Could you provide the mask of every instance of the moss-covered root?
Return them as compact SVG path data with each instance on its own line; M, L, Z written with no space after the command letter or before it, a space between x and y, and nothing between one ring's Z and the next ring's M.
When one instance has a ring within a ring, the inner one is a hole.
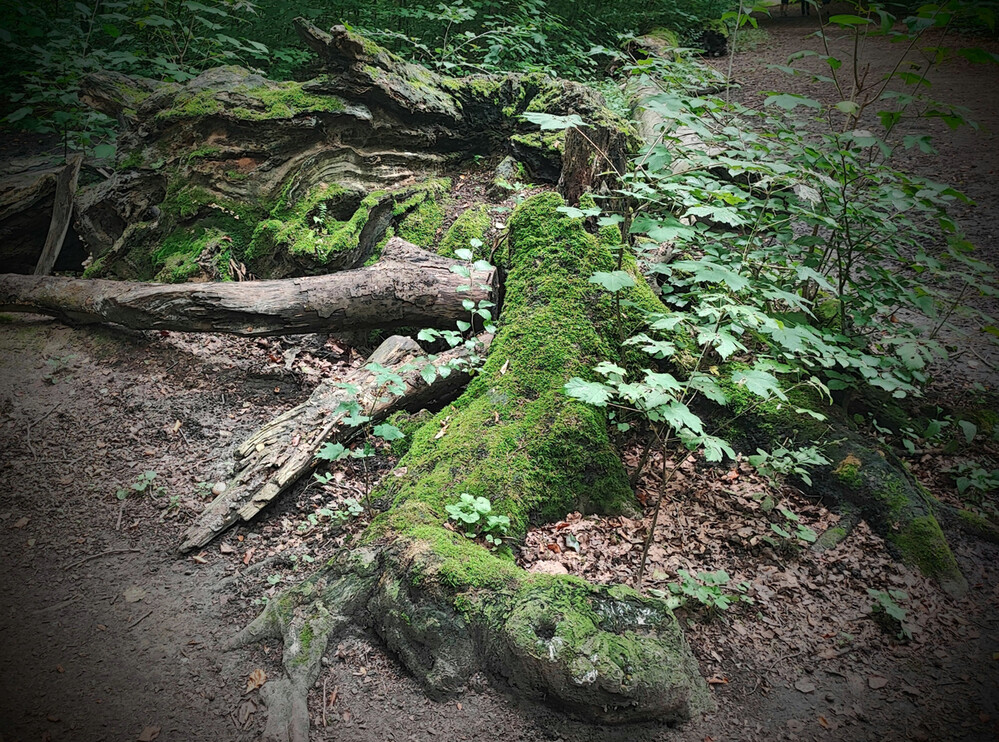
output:
M267 723L263 739L275 742L309 742L308 691L318 676L322 660L331 638L355 623L366 608L367 600L377 579L378 550L362 549L354 553L341 552L310 578L271 601L260 615L229 642L229 649L269 638L284 640L283 664L286 677L270 680L261 688L261 695L268 708Z
M330 639L349 624L371 626L432 697L442 698L461 692L473 674L483 670L519 694L548 703L589 720L604 723L620 723L652 719L669 722L684 720L713 706L710 695L672 613L662 601L642 597L627 587L595 587L575 578L528 574L463 536L435 526L418 539L403 538L333 558L310 579L273 600L261 616L234 640L235 645L275 635L285 639L284 667L288 676L267 682L267 739L307 741L309 716L304 703Z
M944 590L953 595L962 595L967 589L967 584L936 518L939 504L906 470L897 457L871 440L849 429L837 419L837 412L809 394L794 392L790 404L757 404L742 388L729 388L730 405L739 415L730 433L750 450L761 448L770 450L791 440L802 446L825 442L824 455L833 463L814 472L811 485L800 484L805 490L823 498L829 505L853 505L868 523L891 544L901 558L938 582ZM809 416L795 412L795 407L810 408L825 414L830 420L819 422Z
M509 221L510 263L501 326L491 346L488 361L460 399L414 435L412 445L402 465L407 474L390 478L385 491L397 504L415 502L439 519L448 517L444 506L457 501L463 492L488 498L497 512L508 514L512 522L511 534L518 537L525 533L529 521L559 519L572 510L618 513L635 511L635 500L619 457L609 441L604 411L566 397L562 387L573 376L591 376L593 364L613 356L614 310L605 292L586 279L596 271L614 270L615 260L610 249L585 231L581 222L557 211L564 201L552 193L532 197L517 208ZM654 300L643 281L625 297L635 305L647 305ZM406 533L408 525L390 511L381 527Z
M493 514L510 516L510 537L522 536L531 520L558 518L577 508L623 513L634 506L623 465L609 442L604 413L567 397L561 389L570 376L587 376L596 360L611 356L612 308L600 289L586 279L596 270L612 270L616 262L609 248L584 230L581 222L556 211L564 203L558 195L544 193L523 203L510 219L511 260L504 312L485 367L456 402L419 428L399 468L403 476L389 478L374 499L391 498L392 507L373 521L355 555L336 557L307 582L268 605L263 615L241 634L238 641L283 634L288 681L278 703L292 717L291 690L307 691L329 636L347 621L366 622L433 695L458 692L474 672L485 669L518 691L597 721L618 723L643 719L682 720L711 705L705 684L668 606L623 587L597 587L575 578L528 574L480 543L448 528L448 506L466 492L491 500ZM654 299L642 282L626 298L643 307Z
M935 516L934 501L924 488L909 475L895 457L853 434L848 435L830 446L826 453L833 463L826 475L819 480L826 490L859 507L867 520L898 550L903 560L919 568L922 573L934 579L951 595L961 595L967 590L967 583L958 566L954 556Z

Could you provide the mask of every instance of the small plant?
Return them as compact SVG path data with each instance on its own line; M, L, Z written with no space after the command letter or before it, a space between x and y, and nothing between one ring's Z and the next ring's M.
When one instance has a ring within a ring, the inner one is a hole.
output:
M792 449L782 446L768 452L758 448L757 454L747 457L748 462L767 478L773 486L778 486L783 483L788 476L795 475L808 485L812 484L808 469L812 467L826 465L830 462L820 451L818 446L810 446Z
M78 358L76 354L70 354L65 356L49 358L45 360L46 373L41 377L48 383L54 385L58 383L60 379L60 375L72 369L74 361ZM70 379L68 375L63 378Z
M332 523L342 524L352 519L361 516L364 512L364 508L356 498L346 498L343 502L343 509L332 510L328 508L319 508L313 513L309 513L306 517L306 521L300 523L297 529L298 534L304 533L319 525L321 518L326 518Z
M907 593L898 589L891 589L884 591L867 588L867 592L876 601L872 608L872 617L888 630L895 631L899 639L912 640L912 625L906 621L908 611L900 606L897 601L906 601L910 598Z
M958 492L963 495L974 489L975 494L984 494L999 489L999 469L989 471L975 461L965 461L943 470L947 473L955 475L955 482Z
M741 602L754 603L753 599L746 595L750 583L743 581L734 586L731 591L727 591L731 577L723 570L712 572L698 572L696 577L686 570L677 570L682 582L668 585L668 592L650 588L649 593L657 597L665 598L671 609L685 606L691 601L713 613L725 611L734 603Z
M492 505L486 497L475 497L467 493L462 493L457 503L445 506L450 519L455 521L462 527L464 535L468 538L473 539L481 537L493 549L498 548L509 533L510 523L509 517L505 515L492 515Z
M813 544L817 539L817 535L813 529L801 523L798 515L789 509L782 507L777 507L778 512L784 516L785 521L781 523L771 522L770 527L773 532L787 542L793 542L797 539ZM778 546L778 542L769 535L762 538L773 546Z
M157 472L153 470L143 472L129 487L119 488L116 492L117 499L124 500L133 493L148 493L152 496L162 495L167 489L162 486L153 487L152 482L157 476Z

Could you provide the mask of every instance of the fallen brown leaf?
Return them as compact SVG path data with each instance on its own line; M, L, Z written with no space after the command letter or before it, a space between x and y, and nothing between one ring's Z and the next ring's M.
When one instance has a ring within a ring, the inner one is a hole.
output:
M707 679L707 683L712 685L717 684L728 684L729 680L727 678L715 675Z
M138 742L153 742L159 735L160 731L160 727L154 726L145 726L137 739Z
M246 688L247 693L260 688L267 680L267 675L262 669L258 668L251 672L247 679Z

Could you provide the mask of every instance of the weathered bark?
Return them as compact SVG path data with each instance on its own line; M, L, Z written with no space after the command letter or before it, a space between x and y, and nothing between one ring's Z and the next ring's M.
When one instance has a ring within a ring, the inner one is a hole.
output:
M6 162L0 170L0 272L30 273L36 264L44 244L46 232L50 219L58 177L64 168L64 164L53 164L37 158L25 158Z
M383 342L368 359L368 364L376 364L402 377L404 389L394 391L385 387L367 365L338 381L326 380L320 383L307 401L272 420L249 436L237 449L235 470L222 494L209 504L184 535L179 551L184 552L201 547L238 521L247 521L317 465L315 455L326 441L348 442L361 430L358 426L343 422L347 414L339 407L343 402L356 401L373 426L398 409L414 411L431 404L442 404L454 399L470 378L468 365L458 366L445 377L439 375L428 385L419 373L428 362L439 368L467 360L471 351L463 345L437 356L431 361L416 342L406 336L392 336ZM489 338L485 337L482 344L487 348Z
M80 168L83 160L83 154L75 154L69 158L57 182L52 215L46 240L34 272L35 276L44 276L49 274L55 265L67 235L72 217L74 201Z
M712 704L676 620L663 601L642 597L625 586L594 587L576 578L526 573L514 565L508 553L490 551L484 544L449 528L446 507L466 492L491 499L493 513L511 517L511 539L522 536L530 520L557 518L571 510L627 512L636 506L620 459L609 442L604 411L569 398L561 389L566 381L612 352L613 305L586 276L617 265L610 249L585 232L581 223L556 211L564 201L550 193L525 201L510 219L511 264L501 325L484 368L459 399L418 430L400 466L404 476L392 477L375 494L393 504L371 524L358 550L339 553L304 583L271 600L263 613L233 640L234 645L269 637L283 638L286 677L269 681L267 735L272 739L305 741L309 732L305 700L330 640L351 626L370 626L433 696L460 692L474 673L483 670L515 691L593 720L614 723L645 719L672 721L687 718ZM625 297L646 309L656 302L642 283Z
M581 115L590 125L586 133L616 163L633 143L626 123L609 112L589 87L536 74L448 78L407 62L341 26L326 33L301 20L295 22L300 35L321 58L329 74L308 82L273 82L239 67L214 68L181 86L95 75L84 79L82 97L102 110L120 115L127 126L119 138L117 168L108 181L85 189L77 202L78 231L94 257L88 275L148 280L169 258L198 253L206 229L226 234L234 260L244 262L255 275L268 278L353 268L363 263L388 226L405 217L405 199L433 177L452 172L472 157L499 155L513 149L535 174L543 174L575 195L586 185L599 185L608 166L586 140L560 142L520 117L526 111ZM378 192L389 206L388 220L374 220L367 198ZM354 250L361 226L368 225L366 249Z
M135 329L155 329L260 336L408 326L448 327L469 315L461 301L492 299L497 279L494 270L474 272L471 282L449 270L460 263L419 249L396 237L388 243L382 260L370 267L326 276L238 283L138 284L106 280L0 275L0 311L18 311L45 314L72 323L114 322Z

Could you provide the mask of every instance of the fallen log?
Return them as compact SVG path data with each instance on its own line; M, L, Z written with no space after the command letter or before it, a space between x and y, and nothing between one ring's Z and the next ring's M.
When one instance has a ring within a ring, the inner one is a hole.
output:
M185 533L179 549L182 553L203 546L238 521L248 521L316 465L316 454L326 441L349 442L361 429L360 425L344 422L348 415L340 404L355 401L370 420L367 424L376 424L398 409L415 411L433 403L442 404L454 398L469 380L470 372L466 362L473 351L463 345L437 356L431 361L416 342L405 336L392 336L383 342L368 359L368 364L339 380L323 380L305 402L275 418L250 435L236 451L237 465L224 491L207 506ZM374 364L402 377L402 389L389 389L371 369ZM421 368L430 363L436 368L448 367L452 371L445 376L438 373L429 385L421 374ZM488 336L484 336L480 346L488 348Z
M497 282L495 271L474 271L471 281L449 270L462 264L423 250L395 237L386 246L382 259L370 267L328 275L263 281L172 284L129 283L100 279L79 279L0 274L0 310L45 314L75 325L110 321L135 329L146 329L227 333L246 336L261 336L409 326L448 327L469 315L462 302L492 299Z

